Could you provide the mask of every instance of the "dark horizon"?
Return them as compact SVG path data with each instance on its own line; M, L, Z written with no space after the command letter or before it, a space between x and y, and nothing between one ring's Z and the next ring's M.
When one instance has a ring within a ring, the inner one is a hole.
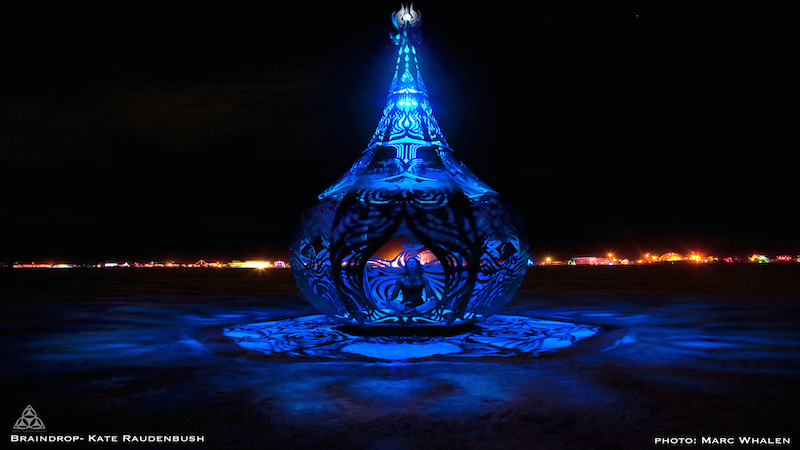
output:
M170 10L108 11L107 22L96 22L86 10L50 11L49 17L20 10L2 36L12 45L6 58L11 73L0 98L0 174L6 193L0 217L0 261L64 260L74 262L147 259L288 259L288 243L303 211L358 158L379 120L394 64L388 16L398 3L362 5L352 12L284 5L265 15L239 10ZM744 256L755 253L800 255L800 241L791 216L796 180L785 150L789 119L780 113L782 58L770 11L682 9L646 10L629 5L528 5L524 11L496 9L475 10L415 2L424 19L420 63L436 118L458 158L513 206L529 233L532 256L558 259L611 252L629 257L668 251Z

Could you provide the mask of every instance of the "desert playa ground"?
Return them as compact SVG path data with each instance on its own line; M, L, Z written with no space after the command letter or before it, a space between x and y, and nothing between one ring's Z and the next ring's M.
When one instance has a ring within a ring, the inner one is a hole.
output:
M2 301L2 406L0 416L9 433L26 405L32 405L49 434L203 435L202 448L495 449L562 448L593 449L634 449L655 447L657 438L695 438L699 448L704 437L727 437L757 437L798 446L800 410L800 264L677 264L634 267L534 267L503 314L537 317L599 326L601 332L568 348L540 355L465 359L434 357L389 362L356 355L334 360L261 354L243 349L221 333L226 326L315 314L293 283L290 270L148 269L37 271L6 270L0 273ZM142 448L179 447L183 444L150 444Z

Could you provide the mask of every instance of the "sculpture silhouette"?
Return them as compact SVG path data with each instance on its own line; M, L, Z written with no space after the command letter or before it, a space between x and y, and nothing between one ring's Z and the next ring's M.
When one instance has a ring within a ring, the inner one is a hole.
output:
M480 180L457 158L445 139L433 115L419 67L417 45L421 17L418 11L403 7L391 17L398 32L392 39L399 48L397 62L382 117L368 146L346 174L319 196L319 203L305 212L291 245L292 269L298 285L308 299L322 311L340 322L363 326L448 326L481 320L503 307L513 296L526 273L528 243L522 225L513 211L494 190ZM368 274L370 265L379 262L376 253L394 239L402 239L411 245L429 250L441 270L441 298L430 305L432 296L407 274L397 282L400 292L372 289L371 284L381 284ZM423 290L428 300L412 307L408 300L421 301ZM402 309L396 300L402 291Z

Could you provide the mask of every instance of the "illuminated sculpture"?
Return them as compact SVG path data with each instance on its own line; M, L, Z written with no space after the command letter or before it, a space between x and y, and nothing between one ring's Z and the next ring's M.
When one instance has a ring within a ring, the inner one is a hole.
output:
M419 67L415 45L421 19L418 11L404 7L391 16L398 33L393 39L399 49L396 70L390 86L388 99L375 133L362 155L341 179L319 195L319 203L306 212L291 245L292 270L298 285L306 297L324 313L342 323L365 327L451 326L479 321L494 313L508 303L523 279L528 261L528 242L518 218L496 192L480 180L457 159L445 139L433 115Z

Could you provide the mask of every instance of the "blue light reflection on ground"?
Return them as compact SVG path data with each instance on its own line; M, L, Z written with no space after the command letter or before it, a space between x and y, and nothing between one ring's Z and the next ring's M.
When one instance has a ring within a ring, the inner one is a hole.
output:
M544 308L533 311L525 309L512 309L513 312L531 313L584 323L600 323L617 329L609 335L615 339L600 352L613 352L614 356L644 365L662 365L682 363L689 367L697 365L713 365L717 370L719 362L734 359L740 361L758 361L758 364L726 365L725 371L789 373L800 359L800 318L789 312L782 314L780 310L796 308L791 303L770 307L769 316L753 317L753 305L747 304L733 306L715 303L714 298L677 298L672 302L658 305L610 302L601 310L594 309L583 310L579 307L565 308Z
M503 311L509 315L548 317L558 321L604 326L608 331L570 348L533 358L475 358L393 361L357 360L309 361L252 357L220 333L224 327L312 314L311 308L208 305L197 302L162 304L157 300L107 304L101 302L82 304L78 314L67 304L3 307L6 330L1 336L3 395L12 402L41 404L50 425L73 413L76 402L82 409L73 421L111 430L123 426L114 418L124 414L131 427L153 432L152 412L167 410L180 413L182 425L170 426L190 430L193 423L230 437L244 430L260 436L268 430L277 448L303 442L308 430L333 433L336 427L347 426L365 433L370 426L387 435L379 421L411 420L410 430L432 421L473 438L481 422L493 421L516 430L526 430L559 447L565 434L602 435L605 429L646 430L655 416L663 431L697 427L689 407L669 409L685 403L706 409L717 404L726 423L749 423L745 412L763 403L777 404L781 415L767 416L774 425L798 416L796 408L787 410L800 367L800 321L789 303L754 316L752 306L720 306L703 299L675 299L637 302L605 299L573 305L527 300ZM438 428L425 432L445 440ZM510 432L501 438L518 443Z
M599 331L599 327L582 325L569 322L498 314L484 320L476 326L443 336L440 329L417 328L417 335L389 335L381 334L359 335L350 333L331 319L323 315L304 316L275 321L265 321L225 328L224 334L243 348L268 355L283 354L300 357L309 356L332 358L342 358L352 354L386 360L406 360L437 356L470 357L504 357L526 355L536 356L572 346L579 341L593 336ZM426 335L432 331L440 331L440 334ZM406 331L412 333L413 328Z
M428 343L383 343L355 342L341 348L342 352L365 356L378 359L391 360L403 360L421 358L432 356L454 354L464 351L461 347L453 343L444 342Z
M50 307L47 313L55 323L46 330L30 334L20 342L15 342L15 354L24 355L24 359L64 363L82 361L96 365L116 365L121 358L128 364L150 364L158 360L181 359L206 356L212 352L192 334L200 327L219 326L255 318L279 317L295 310L251 309L239 312L210 308L200 311L183 311L179 309L116 306L108 309L98 308L95 316L85 310L79 320L63 320L61 315ZM572 309L546 309L526 310L514 309L510 311L584 323L601 323L615 328L615 340L605 340L608 345L598 350L608 352L614 351L615 356L656 364L696 357L718 359L734 357L738 359L768 359L777 361L800 358L800 346L797 332L786 326L776 327L769 323L738 323L716 311L713 321L704 315L693 319L702 327L688 327L678 309L686 309L681 305L663 308L645 314L628 312L634 305L611 304L606 311ZM730 309L726 315L735 316L738 312ZM83 326L82 321L92 326Z

